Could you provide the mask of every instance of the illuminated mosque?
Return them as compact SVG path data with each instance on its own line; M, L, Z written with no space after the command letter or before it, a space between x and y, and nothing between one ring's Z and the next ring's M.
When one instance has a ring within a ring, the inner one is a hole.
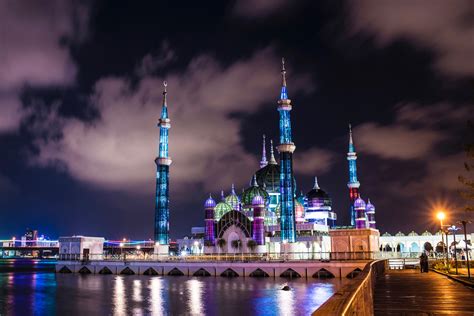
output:
M279 163L275 157L273 142L270 141L270 156L268 160L265 135L263 138L262 156L258 170L250 178L249 187L237 193L233 184L228 195L221 191L220 197L215 199L210 195L204 202L205 223L204 232L204 246L200 253L275 253L286 252L312 254L330 252L340 248L344 251L353 251L356 243L351 235L366 235L368 239L364 241L359 236L360 245L358 251L377 247L379 234L375 227L375 207L370 201L366 202L360 197L356 163L357 157L353 140L352 131L349 125L349 149L347 155L349 167L349 189L351 226L336 227L337 215L333 209L330 195L321 188L315 176L313 188L305 194L297 194L296 183L293 171L293 154L296 148L292 140L290 112L292 108L287 89L285 63L282 59L282 85L278 102L279 122L279 144L276 148L279 154ZM169 239L169 169L171 162L168 152L168 133L171 125L167 110L165 85L162 112L158 125L160 129L159 155L155 161L157 166L155 217L155 252L162 253L167 252ZM338 230L334 237L330 234Z

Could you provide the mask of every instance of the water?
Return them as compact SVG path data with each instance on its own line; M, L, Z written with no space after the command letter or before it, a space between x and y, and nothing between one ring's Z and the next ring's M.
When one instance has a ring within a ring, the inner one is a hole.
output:
M253 315L310 315L314 310L331 296L344 280L334 279L325 281L311 279L307 281L300 279L286 281L280 278L240 278L206 277L186 277L126 275L98 275L54 274L54 262L47 262L28 260L0 261L0 315L148 315L238 315L242 316ZM286 283L291 287L292 291L282 291L281 286Z

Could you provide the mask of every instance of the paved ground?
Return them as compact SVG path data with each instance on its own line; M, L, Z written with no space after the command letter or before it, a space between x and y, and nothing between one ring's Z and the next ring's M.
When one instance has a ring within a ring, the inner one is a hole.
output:
M375 315L474 315L474 289L465 286L435 272L421 273L417 270L391 270L386 274L377 280L376 284L374 302Z

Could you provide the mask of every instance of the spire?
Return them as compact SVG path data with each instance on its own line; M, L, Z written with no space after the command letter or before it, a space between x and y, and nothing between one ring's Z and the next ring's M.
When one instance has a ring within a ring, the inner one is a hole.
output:
M270 149L271 151L269 164L271 164L276 165L277 163L274 156L274 153L273 140L270 140Z
M165 81L163 81L163 99L161 117L161 123L168 123L170 122L165 122L166 119L168 119L167 102L167 82Z
M224 191L222 189L221 191L221 200L224 201L225 201Z
M260 168L261 168L265 167L268 163L266 153L266 137L264 133L263 135L263 139L262 154L262 158L260 162Z
M314 185L313 189L320 189L319 185L318 184L318 180L316 176L314 179Z
M355 148L353 140L353 136L351 124L349 124L349 152L351 153L355 153Z
M231 195L236 195L234 183L232 183L231 190Z
M286 79L286 75L285 62L284 58L282 58L282 66L281 70L282 78L282 85L280 98L281 100L285 100L288 99Z
M257 178L256 180L256 175L254 174L252 179L252 183L251 186L254 187L258 187Z

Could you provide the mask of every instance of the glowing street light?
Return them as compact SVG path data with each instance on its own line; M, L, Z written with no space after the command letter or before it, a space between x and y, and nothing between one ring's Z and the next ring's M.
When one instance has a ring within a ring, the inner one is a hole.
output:
M448 239L447 230L446 233L446 245L444 242L443 231L444 224L443 226L443 221L446 217L445 213L441 210L436 214L437 219L440 221L441 236L442 238L443 250L443 254L447 255L446 256L446 262L445 264L447 269L448 267L448 263L449 261L447 247Z

